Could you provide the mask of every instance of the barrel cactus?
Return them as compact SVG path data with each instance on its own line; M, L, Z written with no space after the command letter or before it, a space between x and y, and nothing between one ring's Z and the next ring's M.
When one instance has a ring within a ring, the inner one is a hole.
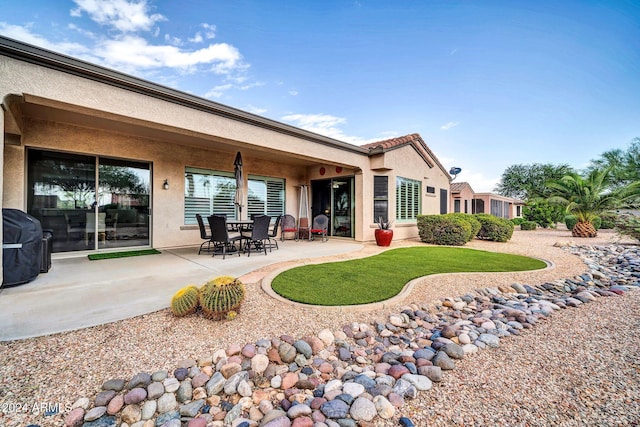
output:
M177 291L172 298L171 303L171 310L174 315L180 317L193 313L197 310L198 304L198 297L199 291L197 287L193 285L189 285Z
M240 308L240 306L244 300L245 292L245 288L241 281L231 276L221 276L204 284L199 291L199 301L203 312L206 317L214 320L230 319L234 318Z

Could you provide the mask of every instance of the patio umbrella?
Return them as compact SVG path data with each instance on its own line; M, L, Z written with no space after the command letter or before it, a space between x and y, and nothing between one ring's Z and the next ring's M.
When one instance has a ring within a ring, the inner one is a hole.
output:
M243 166L241 153L238 151L234 163L234 170L236 183L236 187L234 199L234 204L238 207L239 213L238 217L240 220L241 216L243 197Z

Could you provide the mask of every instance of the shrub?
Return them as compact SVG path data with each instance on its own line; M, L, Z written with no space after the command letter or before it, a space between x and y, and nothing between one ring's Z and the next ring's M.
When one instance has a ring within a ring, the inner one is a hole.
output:
M221 276L203 285L199 292L199 301L203 312L206 317L214 320L233 319L239 310L242 303L244 301L245 291L244 285L239 280L229 276Z
M195 312L198 307L198 288L192 284L177 291L172 298L170 306L172 312L175 316L182 317Z
M474 216L481 222L481 228L476 236L477 238L499 242L505 242L511 239L514 229L514 225L511 221L493 216L489 214L475 214Z
M535 222L531 221L523 221L522 223L521 221L520 228L522 230L534 230L537 228L537 224Z
M472 227L469 221L463 219L456 215L418 215L417 222L420 238L422 242L433 244L459 246L463 245L471 239Z
M629 236L635 239L640 241L640 217L631 215L620 215L616 221L616 231L620 234Z
M618 217L618 215L614 213L601 213L600 217L602 221L600 228L601 229L614 229L616 225L616 221Z
M523 215L526 220L536 222L540 227L547 228L551 227L554 228L556 223L562 221L564 213L564 207L551 205L545 201L539 201L537 202L528 202L527 204L523 209Z
M509 220L516 226L518 226L520 225L527 220L521 217L516 217L518 218L513 218Z
M469 236L467 241L472 240L477 234L481 227L481 223L472 215L467 214L463 213L449 213L444 216L450 216L454 218L458 218L463 220L467 222L471 225L471 232Z
M578 220L576 216L572 214L569 214L565 216L564 221L566 226L568 230L572 230L575 226L577 224Z
M597 216L593 218L591 222L595 229L598 230L601 228L602 220L600 217Z

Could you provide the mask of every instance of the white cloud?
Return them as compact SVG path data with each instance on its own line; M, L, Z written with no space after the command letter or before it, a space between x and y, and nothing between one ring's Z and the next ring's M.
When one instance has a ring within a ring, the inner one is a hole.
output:
M204 37L199 30L193 37L188 39L191 43L199 43L203 42L205 38L208 39L212 39L216 37L215 30L216 32L216 26L210 24L204 23L200 25L204 30Z
M441 130L446 131L450 130L450 129L459 125L461 123L459 122L448 122L440 127Z
M156 23L166 20L164 16L160 14L150 12L150 8L147 4L146 0L133 1L121 0L74 0L78 8L71 10L71 16L80 17L85 12L95 23L112 27L117 30L123 32L150 31Z
M480 193L488 192L492 192L495 187L500 181L500 177L491 178L486 176L482 173L471 170L466 170L463 167L461 172L453 182L468 182L475 192Z
M188 38L189 42L196 43L201 43L203 40L203 38L199 31L194 36L193 38Z
M180 38L172 36L168 34L165 34L164 39L164 40L172 45L178 46L182 44L182 40Z
M213 64L216 73L223 74L242 67L240 54L236 48L225 43L213 44L205 48L193 51L184 51L175 46L163 45L151 45L143 38L129 35L118 39L104 40L100 42L97 50L109 65L119 67L139 69L146 69L163 67L178 68L189 71L196 66L204 64Z
M245 110L254 114L261 115L267 112L268 110L265 108L260 108L249 104L245 109Z
M71 56L82 57L86 58L86 57L90 56L90 50L84 46L78 43L68 42L51 42L43 37L33 33L31 30L31 25L22 26L12 25L5 22L0 22L0 33L7 37L18 40L50 50L64 53Z
M224 93L225 92L232 88L234 86L231 84L225 84L223 85L219 85L214 87L204 94L204 97L209 98L221 98Z
M347 119L326 114L291 114L282 117L281 120L303 129L322 135L342 141L357 145L361 145L379 140L379 139L366 140L362 138L353 136L346 135L340 127L347 123Z
M292 96L296 96L300 93L296 90L290 90L289 93Z

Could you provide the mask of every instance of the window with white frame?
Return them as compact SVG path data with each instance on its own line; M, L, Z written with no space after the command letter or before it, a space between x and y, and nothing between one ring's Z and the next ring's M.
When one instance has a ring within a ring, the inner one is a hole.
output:
M214 214L222 214L226 215L228 219L236 219L236 207L234 204L234 199L236 187L234 174L226 172L206 170L186 167L185 169L184 210L184 224L197 224L196 218L196 214L200 214L204 217Z
M421 198L421 181L400 177L396 177L396 221L414 221L421 211Z
M255 215L264 214L268 215L274 218L279 215L283 215L285 211L285 179L277 178L249 175L248 178L247 211L249 216L253 214Z

